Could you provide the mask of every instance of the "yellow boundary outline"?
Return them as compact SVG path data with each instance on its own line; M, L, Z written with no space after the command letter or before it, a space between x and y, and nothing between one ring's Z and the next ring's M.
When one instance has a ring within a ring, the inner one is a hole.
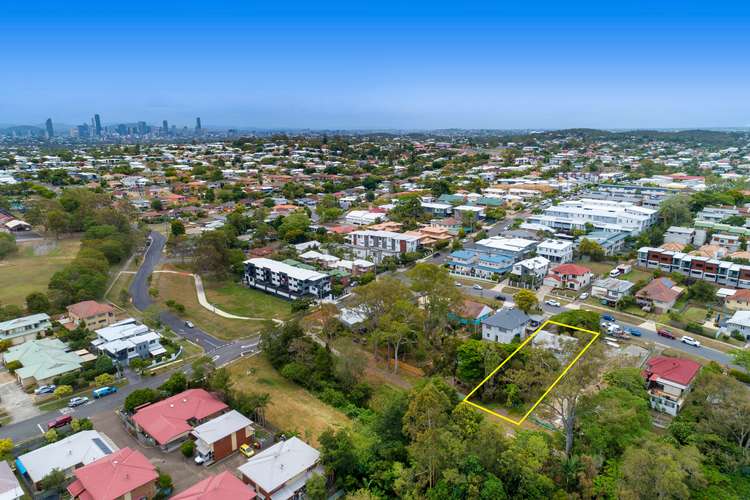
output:
M525 340L487 376L462 400L462 402L518 426L522 424L560 381L600 335L600 333L582 328L549 320L547 320ZM547 388L543 394L523 416L520 420L514 420L506 416L493 411L473 402L469 401L470 397L496 373L518 352L538 334L547 324L551 324L592 334L592 338L588 343L565 368L552 384Z

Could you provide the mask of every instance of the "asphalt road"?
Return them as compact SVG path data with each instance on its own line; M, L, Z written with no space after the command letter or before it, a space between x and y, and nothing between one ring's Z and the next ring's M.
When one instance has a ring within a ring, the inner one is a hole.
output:
M206 354L216 358L215 362L219 367L239 357L248 349L242 347L248 345L257 345L258 339L244 340L231 342L217 338L196 326L188 327L185 320L169 311L161 311L159 317L161 322L169 327L178 335L200 346L205 350ZM166 243L166 237L157 232L150 232L151 243L145 253L141 265L134 278L129 290L134 305L138 310L143 311L149 307L153 302L148 292L149 288L148 278L159 263L163 254L163 250Z

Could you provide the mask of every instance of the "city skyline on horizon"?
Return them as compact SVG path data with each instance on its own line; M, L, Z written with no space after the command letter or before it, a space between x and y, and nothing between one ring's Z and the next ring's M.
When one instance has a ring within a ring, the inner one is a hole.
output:
M413 2L405 6L389 1L367 6L331 1L311 6L299 1L271 6L258 2L161 2L157 5L140 0L110 6L87 0L68 6L45 0L31 5L0 5L0 44L13 48L4 52L5 66L11 69L0 84L0 123L43 124L46 119L75 126L96 111L108 123L163 122L190 126L196 116L210 117L207 128L381 130L595 128L606 129L750 127L750 67L742 64L750 44L750 4L720 0L710 4L669 0L653 5L646 1L604 5L589 0L562 5L546 0L527 5L497 5L489 1L462 5L446 2Z

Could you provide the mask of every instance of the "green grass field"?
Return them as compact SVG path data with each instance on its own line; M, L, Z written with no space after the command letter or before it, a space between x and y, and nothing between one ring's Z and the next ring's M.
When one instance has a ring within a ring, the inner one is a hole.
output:
M234 282L204 282L206 295L210 302L226 312L247 317L259 317L269 319L273 318L283 320L288 319L291 315L291 304L287 301L267 293L254 289L248 288Z
M284 378L274 369L263 355L258 355L240 359L228 366L233 383L233 388L242 392L269 393L271 397L265 416L269 422L285 431L297 431L300 437L314 446L318 445L318 439L322 432L331 427L335 428L348 427L352 424L350 419L340 411L324 403L303 388Z
M74 259L80 246L80 240L76 239L52 240L40 240L19 244L19 252L11 257L0 261L0 303L24 306L26 296L33 292L46 292L49 281L52 275Z

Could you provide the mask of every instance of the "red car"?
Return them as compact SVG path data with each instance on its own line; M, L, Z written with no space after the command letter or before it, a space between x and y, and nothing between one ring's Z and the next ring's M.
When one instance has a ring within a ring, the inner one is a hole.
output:
M64 426L72 422L72 416L68 415L64 415L56 418L57 419L52 420L47 423L47 429L59 428Z
M665 329L658 329L657 332L658 335L669 339L675 339L676 337L669 331Z

